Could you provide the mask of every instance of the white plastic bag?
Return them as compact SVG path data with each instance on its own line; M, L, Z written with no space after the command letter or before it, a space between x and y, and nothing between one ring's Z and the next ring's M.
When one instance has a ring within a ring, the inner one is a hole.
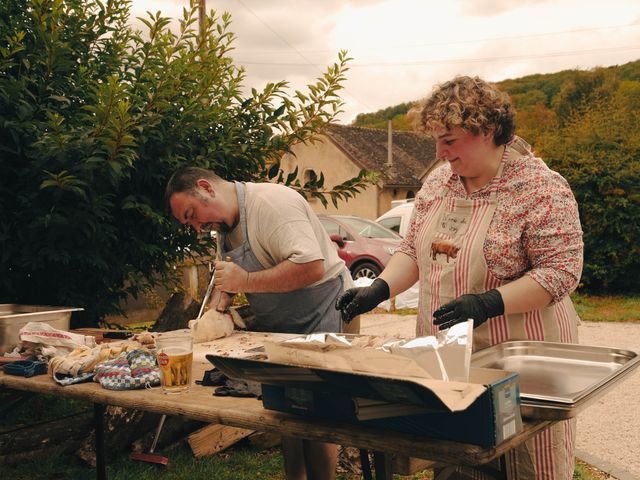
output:
M419 293L419 282L416 282L414 285L405 291L399 294L395 298L395 309L414 309L418 307ZM362 276L354 281L356 287L367 287L372 284L373 280ZM377 307L390 311L391 309L391 302L389 299L380 303Z
M44 322L29 322L19 330L19 337L22 342L28 342L45 346L52 346L65 348L69 349L69 352L81 346L95 347L96 343L95 337L79 334L57 329Z
M74 350L81 347L87 347L92 348L96 346L96 340L94 336L89 336L56 329L49 324L44 322L29 322L19 330L19 338L21 342L21 349L25 349L33 351L39 351L41 356L47 359L57 356L65 356Z

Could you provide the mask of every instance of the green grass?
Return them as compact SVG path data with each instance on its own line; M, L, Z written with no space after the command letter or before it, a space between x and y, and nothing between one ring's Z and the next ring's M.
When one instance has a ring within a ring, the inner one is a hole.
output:
M271 449L259 452L245 447L236 447L219 454L201 459L194 459L187 444L181 444L171 450L162 452L169 460L169 466L164 466L129 460L126 455L121 455L107 466L107 479L112 480L182 480L187 478L191 480L284 480L283 461L278 449ZM94 480L96 471L84 465L74 456L54 454L40 457L37 461L23 462L15 466L1 465L3 477L13 480ZM577 461L573 480L600 480L609 477L583 462ZM429 470L409 476L394 475L394 480L429 480L433 478ZM362 476L350 474L337 474L337 480L359 480Z
M201 459L194 459L188 445L182 444L177 447L161 453L169 458L169 465L165 466L130 460L126 454L121 455L107 466L107 479L112 480L177 480L181 479L200 480L250 480L254 479L277 480L284 478L283 473L282 458L276 449L259 452L248 449L235 448L228 453L224 453ZM9 478L13 480L47 480L54 479L95 480L95 471L82 464L74 456L54 454L44 456L35 461L23 462L17 465L2 465L3 478Z
M590 296L578 294L573 294L572 298L578 314L582 320L597 322L619 322L640 323L640 297L634 296Z
M284 480L283 461L278 448L258 452L245 447L236 447L219 454L201 459L194 459L187 444L181 444L172 450L160 452L169 458L169 466L164 466L129 460L125 454L121 455L107 466L107 479L112 480L199 480ZM4 477L13 480L94 480L96 471L84 465L74 456L54 454L42 456L37 460L22 463L13 466L0 465ZM609 477L583 462L577 461L573 480L601 480ZM394 475L394 480L432 480L432 475L429 470L409 476ZM359 480L362 476L350 474L337 474L337 480Z

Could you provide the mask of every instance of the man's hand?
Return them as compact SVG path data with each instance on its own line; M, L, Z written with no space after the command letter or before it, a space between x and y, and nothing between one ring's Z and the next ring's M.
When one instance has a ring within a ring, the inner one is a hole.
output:
M383 301L389 299L390 291L388 284L382 279L376 278L372 284L368 287L354 288L348 290L339 297L336 302L335 308L341 311L342 322L349 323L356 316L371 310Z
M433 313L434 318L433 323L438 326L440 330L446 329L452 326L470 319L474 320L474 328L476 328L490 318L504 314L504 305L502 297L498 290L493 289L482 294L465 294L442 306Z
M232 302L233 294L216 289L214 289L211 299L209 303L209 308L213 308L218 311L223 313L227 312Z
M249 273L241 267L230 261L225 261L219 260L214 263L216 269L214 282L216 290L233 293L242 292L247 292Z

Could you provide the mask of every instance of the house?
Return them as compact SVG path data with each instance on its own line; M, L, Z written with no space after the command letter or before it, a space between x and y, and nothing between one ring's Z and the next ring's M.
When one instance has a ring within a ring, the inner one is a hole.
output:
M354 177L363 169L380 173L378 182L347 202L340 201L337 210L330 201L326 209L318 199L310 199L310 204L316 213L340 214L355 215L375 220L379 216L390 209L394 200L404 200L415 196L427 175L437 166L434 141L411 132L401 131L390 132L385 130L333 124L327 127L317 142L297 145L293 148L293 154L286 154L281 161L281 166L286 174L298 168L298 179L302 184L322 172L325 178L324 186L328 188ZM392 147L390 156L388 150L390 135Z

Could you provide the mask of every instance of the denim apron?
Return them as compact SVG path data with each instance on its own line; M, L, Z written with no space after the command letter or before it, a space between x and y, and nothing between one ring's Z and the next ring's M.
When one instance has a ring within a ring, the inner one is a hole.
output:
M317 285L289 292L279 293L245 293L253 312L256 316L256 320L250 328L255 331L305 334L313 332L339 332L341 327L341 320L340 313L334 306L338 296L343 292L343 278L339 275L334 278ZM221 251L222 258L230 257L233 262L248 272L255 272L265 269L254 254L249 243L247 225L245 199L245 185L239 182L235 182L240 217L239 226L242 230L243 243L235 248L227 250L226 237L224 233L219 232L220 238L219 247Z

